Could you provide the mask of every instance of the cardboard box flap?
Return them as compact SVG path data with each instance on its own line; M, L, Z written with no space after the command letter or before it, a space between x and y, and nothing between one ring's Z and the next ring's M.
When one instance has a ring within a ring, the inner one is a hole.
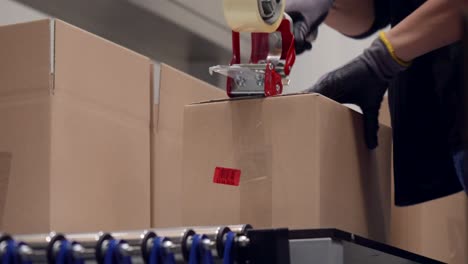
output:
M152 82L153 74L151 60L148 58L59 20L56 20L55 27L55 94L72 96L86 101L98 103L124 114L127 114L139 119L150 120L150 104L152 104Z
M50 28L50 20L38 20L40 21L3 26L0 27L0 60L7 63L0 64L0 97L24 94L45 94L49 93L51 65L50 64L51 57Z
M233 101L254 100L259 100L263 99L274 100L280 99L286 97L306 96L311 97L316 97L321 99L322 100L326 100L330 102L336 104L340 104L335 101L318 93L306 93L301 92L297 93L292 93L284 94L276 96L264 97L266 96L248 96L244 97L226 98L208 100L195 102L190 105L197 105L215 103ZM348 108L350 109L354 111L354 109Z
M248 96L229 98L224 98L207 100L203 101L193 102L192 105L196 105L203 104L221 102L231 101L248 100L262 99L266 97L261 95L257 95L253 96ZM310 95L321 96L320 94L316 94L298 93L290 93L288 94L284 94L276 96L267 97L268 98L273 98L289 96L306 95Z
M194 102L187 106L193 106L205 104L221 103L226 102L232 101L233 102L237 101L252 100L263 100L261 99L269 100L273 100L280 99L285 97L308 96L318 98L319 100L326 101L333 104L340 105L339 103L327 97L317 93L306 93L301 92L297 93L292 93L275 96L268 97L260 96L250 96L244 97L228 98L216 99ZM347 107L342 110L350 110L357 113L362 114L354 109L349 107ZM385 127L389 127L388 122L382 123ZM385 98L383 102L386 102ZM386 109L382 110L385 111Z
M188 104L199 101L207 100L211 98L226 98L225 93L221 90L202 81L180 71L166 64L161 64L160 81L159 88L160 86L159 95L160 100L159 107L159 114L171 113L171 117L178 117L178 120L166 119L158 119L157 122L158 129L176 131L176 136L182 136L183 107Z

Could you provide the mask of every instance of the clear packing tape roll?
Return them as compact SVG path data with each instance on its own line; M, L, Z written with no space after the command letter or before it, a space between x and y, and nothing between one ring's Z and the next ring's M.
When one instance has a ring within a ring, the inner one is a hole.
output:
M276 31L282 20L285 7L285 0L281 0L278 4L280 5L276 12L279 13L274 21L265 21L262 17L260 10L259 3L262 0L223 0L224 11L225 19L232 30L238 32L261 32L270 33Z

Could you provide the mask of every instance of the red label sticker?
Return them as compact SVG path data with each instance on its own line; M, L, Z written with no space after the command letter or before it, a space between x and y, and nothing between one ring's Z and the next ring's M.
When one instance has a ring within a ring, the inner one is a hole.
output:
M225 168L220 167L216 167L214 173L213 182L219 184L224 184L228 185L239 186L240 180L241 171L237 169Z

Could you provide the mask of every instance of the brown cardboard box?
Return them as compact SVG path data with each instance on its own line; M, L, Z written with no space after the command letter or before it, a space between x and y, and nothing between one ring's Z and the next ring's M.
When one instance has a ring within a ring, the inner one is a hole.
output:
M468 200L465 194L460 193L451 196L414 206L408 207L392 207L392 216L390 243L395 246L432 258L451 264L468 264L468 223L467 219L468 205Z
M451 264L468 264L468 197L463 193L462 193L413 206L405 207L397 207L392 204L392 210L390 243L397 247ZM390 116L387 97L385 96L380 113L380 122L390 125Z
M160 82L159 85L159 104L154 107L155 126L152 133L154 154L152 160L153 164L152 183L152 227L161 227L178 226L182 225L182 206L181 202L182 190L182 148L183 122L184 106L191 103L213 99L226 98L225 92L208 84L181 72L167 65L162 64L158 73Z
M374 151L367 150L363 140L361 115L324 97L314 94L272 97L264 99L250 99L210 102L186 106L184 124L183 191L183 217L185 225L202 225L236 223L249 223L257 227L277 227L302 228L335 227L382 241L387 239L390 215L390 149L391 137L389 128L382 126L380 130L380 147ZM235 168L241 170L240 187L212 183L215 167Z
M8 186L9 179L10 175L11 155L10 153L4 152L0 152L0 226L2 226L2 223L6 201Z
M11 170L2 225L0 229L13 233L45 232L53 229L65 232L80 231L146 228L150 226L150 142L152 65L149 59L58 20L44 20L34 22L0 27L0 151L11 153Z
M382 102L379 114L379 122L389 127L391 127L390 110L388 100L388 96L384 96L384 98Z

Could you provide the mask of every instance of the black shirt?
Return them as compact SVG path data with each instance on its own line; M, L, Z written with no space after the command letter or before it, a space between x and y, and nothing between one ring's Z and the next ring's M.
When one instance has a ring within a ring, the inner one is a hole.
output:
M456 43L431 52L415 59L407 70L399 74L391 83L389 87L389 100L393 132L395 196L395 203L400 206L411 205L446 196L461 191L462 187L456 175L452 159L453 153L461 149L461 108L462 98L461 91L462 77L461 64L462 56L460 43ZM374 0L375 14L374 24L370 30L358 38L365 37L388 25L395 26L425 2L420 0Z

